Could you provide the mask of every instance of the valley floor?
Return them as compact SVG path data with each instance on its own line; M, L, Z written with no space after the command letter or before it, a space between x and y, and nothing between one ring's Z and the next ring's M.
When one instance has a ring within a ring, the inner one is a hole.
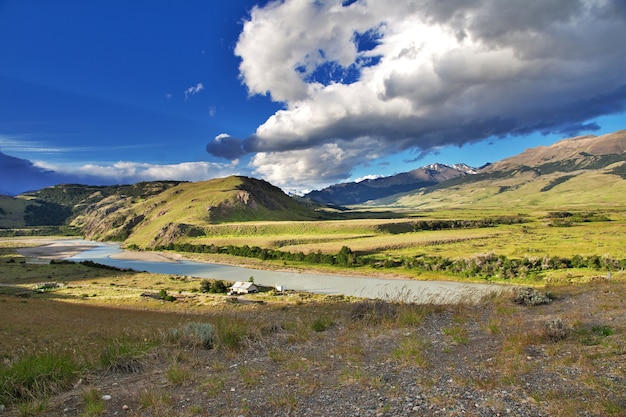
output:
M49 395L45 399L7 405L4 416L120 416L137 417L160 416L188 417L197 416L544 416L626 416L626 281L622 273L597 278L585 283L549 287L553 300L550 304L530 306L515 303L510 295L494 296L477 304L421 305L295 294L265 299L252 295L238 300L216 295L201 305L184 302L195 282L154 275L101 271L81 265L29 265L10 249L0 259L7 283L20 287L20 292L0 294L3 321L0 325L1 377L10 374L11 365L29 353L60 349L93 364L74 375L69 389ZM177 330L191 323L210 325L216 336L209 349L188 344ZM67 287L57 292L25 295L23 289L56 275L67 280ZM139 296L149 281L152 292L165 288L180 299L172 303ZM72 245L62 245L52 241L46 254L58 253L71 253ZM156 342L148 351L123 350L137 343ZM117 295L134 293L134 304L125 304ZM99 367L95 358L113 358Z

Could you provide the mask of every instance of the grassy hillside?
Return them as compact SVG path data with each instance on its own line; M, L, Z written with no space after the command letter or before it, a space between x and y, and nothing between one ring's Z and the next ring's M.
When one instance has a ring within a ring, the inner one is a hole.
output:
M308 220L319 218L320 214L300 204L267 182L250 178L233 176L204 182L188 183L181 183L156 195L141 199L118 195L110 196L89 207L84 214L77 217L73 223L83 228L86 236L93 239L125 240L130 244L146 247L168 243L185 236L199 236L205 233L204 228L212 224L234 222L290 220Z
M18 199L8 196L0 195L0 228L21 228L25 226L24 215L24 211L27 204L25 200Z
M626 203L623 197L626 190L626 179L614 173L624 168L626 162L618 162L600 170L580 170L568 172L557 172L541 175L532 170L516 170L505 176L485 176L481 178L474 178L472 182L456 185L451 184L443 185L433 190L423 190L375 202L377 206L400 208L424 209L461 208L465 207L478 208L503 208L518 209L522 208L567 209L591 207L623 207Z
M63 184L25 193L16 197L0 195L0 229L14 229L35 226L62 226L68 224L72 218L90 206L97 203L106 198L117 196L137 198L143 198L160 193L166 189L180 183L172 181L161 181L157 182L144 182L131 185L99 186L91 186L76 184Z
M475 174L451 179L434 186L371 202L364 206L370 208L415 209L424 210L472 207L477 208L543 208L548 209L561 208L566 209L588 207L624 207L623 195L626 188L626 130L601 136L588 136L566 139L552 145L528 149L522 153L484 167Z
M78 213L90 205L97 203L105 198L116 195L135 198L144 198L161 193L169 188L180 184L180 181L156 181L154 182L144 182L128 185L98 186L92 186L77 184L62 184L23 194L20 197L28 199L42 201L59 205L71 208L73 213Z
M70 207L65 206L50 202L28 198L15 198L7 196L0 196L0 229L3 229L4 234L16 233L18 230L22 233L38 233L34 228L42 229L41 227L54 229L55 226L63 226L72 212ZM25 228L31 228L31 231L21 230Z

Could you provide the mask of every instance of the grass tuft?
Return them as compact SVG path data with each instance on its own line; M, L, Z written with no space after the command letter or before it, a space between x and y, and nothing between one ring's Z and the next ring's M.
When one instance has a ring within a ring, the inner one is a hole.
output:
M181 385L190 380L191 378L191 371L180 364L176 363L176 364L171 365L167 371L167 378L169 382L175 385Z
M170 395L163 391L150 388L143 390L140 394L140 404L142 409L147 409L152 411L152 415L167 415L167 413L163 414L157 414L157 411L166 411L171 405L173 401Z
M377 324L384 321L396 318L398 313L396 305L391 303L380 300L366 300L355 303L353 306L351 313L351 319L358 322L359 321L371 324Z
M108 372L133 373L140 372L143 368L146 353L150 351L155 343L147 340L137 340L128 336L112 339L102 352L99 359L101 366L105 368Z
M7 404L39 400L60 392L72 386L80 369L79 365L69 354L44 353L26 356L11 364L0 367L0 404Z
M453 344L458 345L467 345L469 342L469 338L468 333L466 328L459 325L453 325L455 326L446 327L442 328L443 334L449 336L452 340Z
M216 321L215 325L217 344L218 347L229 351L239 351L243 348L250 333L249 324L244 320L233 317L219 317Z
M311 325L312 330L316 332L322 332L327 330L333 326L334 324L333 320L330 317L326 316L321 316L317 318L316 318Z
M399 361L407 365L415 365L421 367L428 367L428 361L426 358L425 351L427 344L423 341L414 337L410 337L403 340L397 348L393 352L393 357Z
M82 397L85 404L85 408L84 412L80 417L92 417L103 416L105 409L105 403L100 392L96 389L90 389L83 392Z

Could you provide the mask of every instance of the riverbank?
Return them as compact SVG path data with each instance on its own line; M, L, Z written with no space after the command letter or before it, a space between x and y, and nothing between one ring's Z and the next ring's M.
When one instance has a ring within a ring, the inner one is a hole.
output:
M366 271L345 269L340 271L322 266L314 266L300 267L292 265L288 266L251 258L238 258L234 260L232 256L216 254L202 254L190 253L185 255L173 252L153 251L136 251L121 249L121 252L110 255L110 259L144 262L157 262L172 263L184 261L191 261L209 264L216 264L270 271L297 273L327 274L341 276L366 276L382 279L400 279L409 280L415 278L410 276L370 270ZM74 257L88 250L98 247L101 243L97 242L90 244L80 238L75 239L62 237L56 238L44 237L46 238L8 238L0 239L0 243L7 242L18 242L22 245L36 245L18 248L17 252L23 256L51 260L59 260ZM422 277L421 280L432 280L432 277Z
M246 266L239 262L235 264L219 263L197 258L197 253L192 261L176 253L150 252L130 252L121 250L118 245L94 242L92 249L87 241L73 240L50 242L40 241L45 244L37 248L19 249L20 253L35 254L50 257L60 257L81 249L91 249L68 258L78 262L87 260L118 268L159 274L212 279L234 282L254 280L257 285L282 288L298 292L401 301L413 303L434 303L443 304L473 301L478 302L484 297L510 291L513 286L488 283L481 283L435 280L420 280L361 273L355 269L353 274L343 273L335 269L327 271L311 270L290 270L285 266L275 269L268 268L269 264Z
M98 247L99 243L90 243L82 239L56 238L47 238L22 238L0 239L0 243L16 242L20 245L25 245L25 247L17 248L17 252L24 257L30 257L51 260L58 260L70 258L78 255L84 252ZM129 251L124 250L120 253L115 254L110 257L114 259L139 261L148 262L176 262L184 259L182 255L170 253L157 252Z

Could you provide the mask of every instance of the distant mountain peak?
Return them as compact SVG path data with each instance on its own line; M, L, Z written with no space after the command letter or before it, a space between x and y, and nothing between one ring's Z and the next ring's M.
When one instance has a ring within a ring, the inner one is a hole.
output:
M468 165L464 163L459 163L452 165L452 167L460 171L464 172L468 174L475 174L477 173L479 168L475 168Z
M477 170L465 164L456 164L452 166L440 163L433 163L408 172L400 173L392 176L368 178L358 181L333 185L320 190L313 191L303 196L318 203L337 205L350 205L363 203L371 200L383 198L396 194L408 192L435 185L446 180L464 175L475 174Z

